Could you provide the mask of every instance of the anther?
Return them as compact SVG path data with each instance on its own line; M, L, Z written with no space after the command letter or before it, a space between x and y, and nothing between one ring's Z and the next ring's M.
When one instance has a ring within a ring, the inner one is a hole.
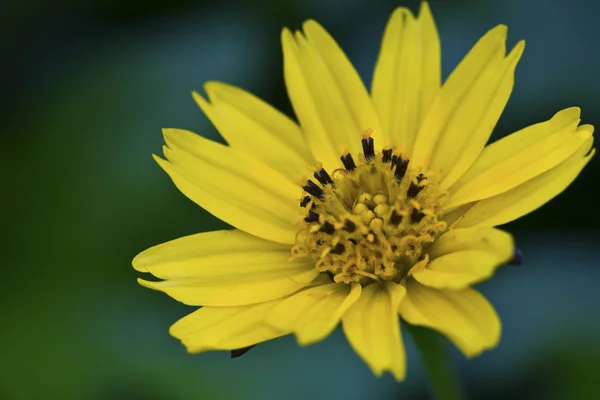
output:
M398 225L402 220L402 216L399 214L394 210L390 218L389 222L394 225Z
M342 155L340 158L345 168L348 172L352 172L356 169L356 165L353 159L351 154L347 153L349 154Z
M306 207L311 200L312 199L308 196L306 196L301 200L300 205L302 208Z
M420 173L417 177L418 184L416 186L413 181L411 183L408 190L407 191L407 197L410 198L414 198L421 192L424 187L423 185L419 185L419 183L425 179L424 175Z
M331 250L328 252L331 254L341 254L345 251L345 247L343 244L339 243L332 247Z
M317 171L314 173L314 177L323 185L329 184L333 185L334 183L332 179L329 174L328 174L324 168L321 168L321 169Z
M382 162L385 163L392 161L392 149L386 149L382 151Z
M319 198L323 198L324 196L324 191L312 181L308 180L306 185L302 187L306 192L314 196Z
M392 169L397 165L398 161L398 157L397 155L393 155L391 161L390 169Z
M422 212L415 209L411 212L410 217L411 223L416 224L420 222L425 216L426 215Z
M362 144L363 152L366 160L371 160L374 156L374 143L373 138L369 137L361 140Z
M308 223L315 222L317 222L319 218L319 214L311 210L310 209L308 216L304 218L304 221Z
M400 156L398 159L398 163L395 170L394 174L395 178L399 181L402 180L406 173L408 168L409 161L407 160L402 160Z
M333 225L328 222L325 222L318 230L327 234L332 235L334 232L335 234L335 229Z
M344 225L343 229L350 233L353 233L356 229L356 224L350 220L348 219L346 219L344 223Z

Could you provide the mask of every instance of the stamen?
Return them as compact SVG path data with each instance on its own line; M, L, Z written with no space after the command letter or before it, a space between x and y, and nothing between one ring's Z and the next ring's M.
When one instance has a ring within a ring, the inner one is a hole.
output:
M303 188L306 192L318 198L323 198L324 194L323 190L312 181L308 180L306 184Z
M423 189L425 187L417 184L416 186L412 181L406 195L410 198L415 198ZM423 174L419 174L417 177L418 184L419 183L425 179L425 176Z
M340 158L345 168L348 172L352 172L356 169L356 165L350 153L343 155Z
M399 181L403 179L407 171L409 162L408 160L404 160L403 161L401 157L398 157L398 163L395 170L394 175L395 179Z
M425 216L426 215L422 212L418 210L415 209L411 212L410 217L411 223L416 224L420 222Z
M304 221L308 223L317 222L319 218L319 214L311 210L310 209L308 216L304 218Z
M344 223L344 225L343 229L350 233L353 233L356 229L356 224L350 220L348 219L346 219Z
M339 243L338 243L328 252L331 254L343 254L345 250L345 246L343 244Z
M329 184L333 185L334 183L330 176L322 166L319 170L314 173L314 177L323 185Z
M394 210L389 220L390 223L394 225L398 225L402 220L402 216L400 215Z
M382 151L382 162L385 163L392 161L392 149L386 149Z
M301 200L300 205L300 207L306 207L311 200L312 199L308 196L306 196Z
M335 231L335 229L333 225L328 222L325 222L319 229L319 231L332 235Z
M367 129L362 133L363 137L361 141L365 160L371 160L374 156L375 152L374 151L374 142L372 136L371 138L372 131L371 129Z

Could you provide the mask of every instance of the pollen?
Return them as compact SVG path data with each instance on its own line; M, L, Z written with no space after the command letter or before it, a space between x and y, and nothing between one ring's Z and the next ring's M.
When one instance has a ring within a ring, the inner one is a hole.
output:
M374 282L390 280L399 283L417 269L425 268L428 261L427 249L448 227L442 219L443 211L442 205L448 194L439 191L435 174L422 172L419 168L411 166L408 155L391 149L375 152L372 131L368 129L362 133L362 153L355 158L346 150L342 149L340 168L328 173L320 162L312 168L314 179L302 178L299 182L304 191L299 203L301 210L295 244L291 250L293 258L306 257L314 259L316 270L328 275L337 283L359 283L364 286Z

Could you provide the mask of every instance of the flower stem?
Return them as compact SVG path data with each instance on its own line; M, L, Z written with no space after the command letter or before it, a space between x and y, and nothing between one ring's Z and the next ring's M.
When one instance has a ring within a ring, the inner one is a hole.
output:
M459 400L464 398L457 375L452 367L447 348L440 335L436 332L426 328L405 324L412 337L414 342L420 353L422 362L429 380L432 393L435 399L440 400Z

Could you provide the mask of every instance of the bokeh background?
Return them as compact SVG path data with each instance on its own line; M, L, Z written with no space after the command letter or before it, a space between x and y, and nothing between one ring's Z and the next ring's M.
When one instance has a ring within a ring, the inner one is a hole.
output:
M4 217L0 303L0 399L364 399L429 398L426 381L416 352L408 336L408 379L397 385L389 375L376 379L350 348L339 330L324 342L301 349L290 336L261 345L235 361L226 352L191 355L167 332L170 324L192 310L160 293L138 287L130 259L147 247L188 234L220 228L224 225L181 195L149 155L162 149L161 127L184 127L215 139L219 136L189 96L208 80L222 80L248 89L290 114L283 83L279 36L282 25L298 29L305 18L315 18L332 32L369 83L386 19L396 6L418 7L418 1L365 0L145 1L8 0L0 8L0 67L2 138L0 168ZM600 163L596 158L569 189L545 207L507 227L513 231L524 254L524 266L506 266L480 288L496 306L504 324L503 340L497 349L468 362L453 349L453 360L469 398L593 398L600 395L600 291L598 186ZM515 90L493 137L498 137L552 116L556 111L576 104L583 108L583 122L600 125L600 57L597 28L598 2L557 0L430 1L442 39L444 77L484 32L500 22L509 25L509 46L524 37L528 46L517 70Z

